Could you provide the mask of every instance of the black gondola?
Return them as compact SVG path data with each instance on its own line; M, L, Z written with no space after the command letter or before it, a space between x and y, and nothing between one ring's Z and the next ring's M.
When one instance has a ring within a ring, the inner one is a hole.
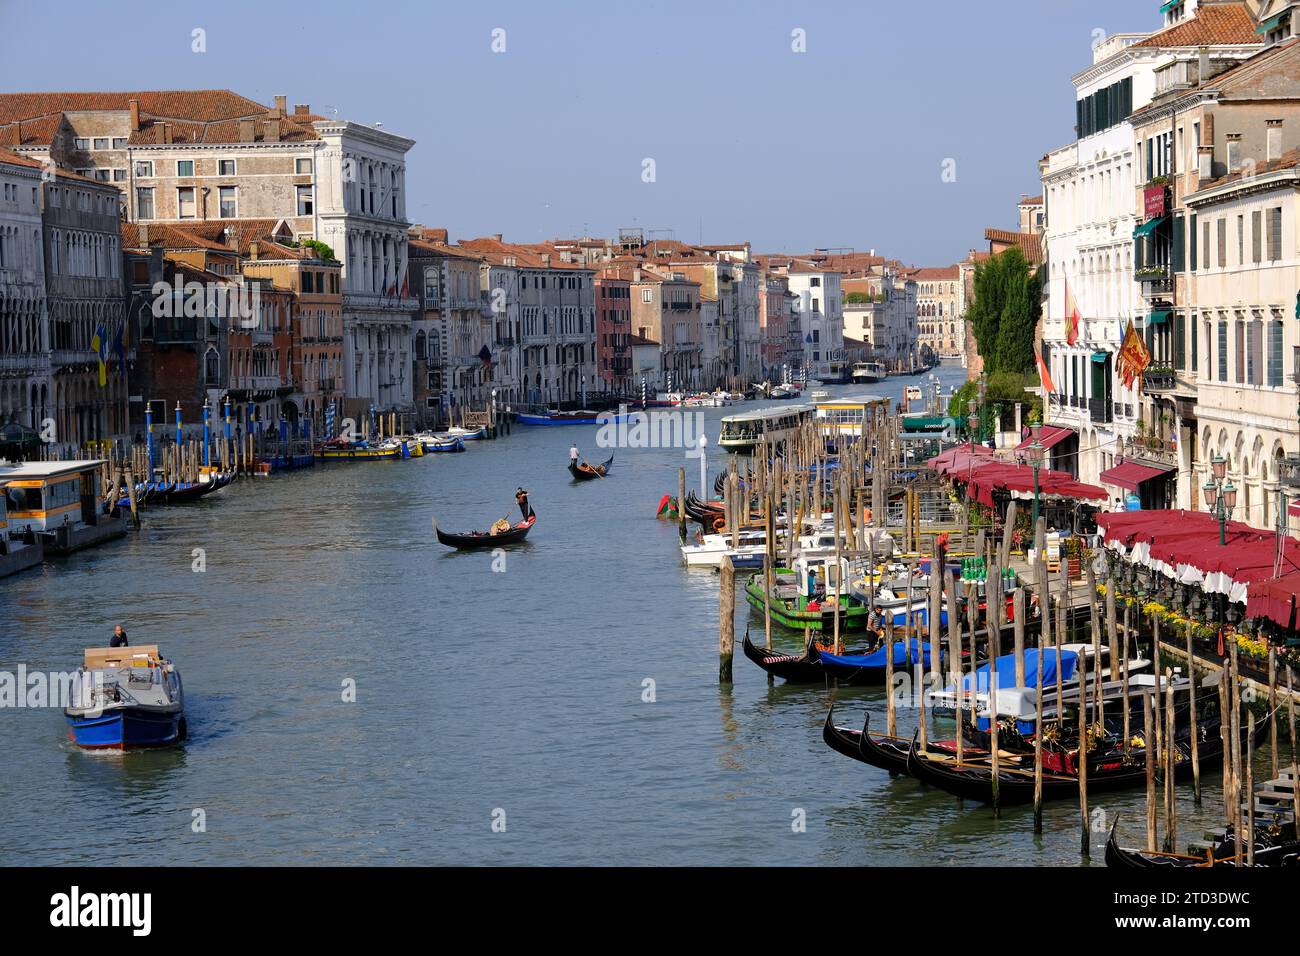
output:
M683 503L683 508L688 518L697 522L708 531L714 531L716 523L724 519L723 506L721 502L702 502L693 491L689 491Z
M819 684L824 682L826 675L814 642L810 643L802 654L787 654L756 647L746 631L743 643L745 656L769 673L794 684Z
M1117 817L1108 835L1104 858L1107 866L1114 868L1162 869L1175 868L1200 868L1235 865L1234 858L1239 851L1242 866L1246 865L1247 849L1243 846L1238 849L1230 835L1221 836L1204 855L1180 854L1121 847L1116 840ZM1300 868L1300 842L1293 839L1275 842L1263 836L1254 847L1254 865L1258 868Z
M915 738L908 754L907 771L922 781L966 799L992 803L992 764L986 760L959 763L947 760L939 760L919 751ZM1132 749L1126 758L1122 751L1113 748L1104 753L1088 756L1088 792L1104 792L1139 786L1145 784L1145 764L1141 748ZM1004 805L1026 804L1033 802L1034 778L1032 753L1018 756L1009 755L999 766L999 804ZM1079 791L1078 776L1072 773L1064 774L1044 770L1042 781L1042 799L1077 799ZM1217 734L1200 741L1198 757L1201 770L1217 765L1223 757L1222 739ZM1192 766L1186 741L1176 742L1180 757L1175 768L1175 779L1183 779L1191 774ZM1256 730L1255 745L1261 744L1267 733L1267 722L1262 722Z
M536 522L536 515L532 514L527 520L519 522L507 530L496 534L485 532L457 533L448 533L443 531L435 524L435 531L439 542L447 546L463 550L494 548L504 545L522 542Z
M612 466L614 454L603 464L595 466L587 465L584 461L583 466L579 466L576 461L570 460L568 469L575 480L584 481L597 480L606 476Z
M187 503L197 500L219 489L221 485L214 481L190 483L170 491L163 497L162 502L169 505Z
M912 739L884 734L872 735L869 730L870 712L865 713L863 727L860 732L833 724L833 706L823 727L823 740L835 751L867 764L887 771L893 776L908 775L907 761ZM944 753L955 753L955 741L931 742L931 746ZM981 755L983 751L968 750L975 755Z

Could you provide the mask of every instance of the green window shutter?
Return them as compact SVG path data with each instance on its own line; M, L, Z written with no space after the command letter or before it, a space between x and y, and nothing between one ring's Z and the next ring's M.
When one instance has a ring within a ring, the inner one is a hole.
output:
M1197 218L1195 214L1191 214L1188 220L1188 250L1189 270L1194 272L1197 268Z
M1283 385L1283 364L1284 330L1283 322L1279 320L1272 320L1269 325L1268 385L1276 387Z
M1182 313L1177 313L1174 318L1174 334L1175 366L1179 369L1183 369L1185 365L1186 354L1185 349L1185 331L1186 321Z
M1134 266L1135 270L1140 270L1144 265L1143 255L1144 249L1144 239L1140 237L1134 240Z
M1184 271L1184 232L1186 224L1184 217L1174 217L1172 224L1171 274Z

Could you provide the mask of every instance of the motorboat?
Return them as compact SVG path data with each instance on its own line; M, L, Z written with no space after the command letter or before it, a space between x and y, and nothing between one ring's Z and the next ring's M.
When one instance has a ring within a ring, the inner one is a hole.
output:
M166 746L184 739L187 733L181 675L174 663L162 657L156 645L85 649L83 663L72 686L74 698L65 709L69 738L78 746L89 749L124 749Z

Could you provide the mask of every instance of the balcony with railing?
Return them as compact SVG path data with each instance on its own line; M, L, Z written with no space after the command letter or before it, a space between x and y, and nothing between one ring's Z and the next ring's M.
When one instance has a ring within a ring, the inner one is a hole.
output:
M1088 408L1090 420L1094 423L1103 424L1107 424L1113 421L1112 410L1112 404L1108 399L1094 398L1088 399Z
M1172 391L1176 384L1175 372L1171 366L1152 366L1143 371L1142 376L1143 391L1148 393Z
M1300 455L1288 455L1278 461L1279 479L1283 486L1292 489L1300 489Z
M1123 458L1134 461L1147 463L1163 467L1177 468L1179 464L1176 443L1153 434L1141 434L1121 440Z
M1145 266L1135 271L1135 279L1140 283L1142 295L1147 298L1165 298L1173 291L1173 280L1170 268L1166 265L1157 264Z

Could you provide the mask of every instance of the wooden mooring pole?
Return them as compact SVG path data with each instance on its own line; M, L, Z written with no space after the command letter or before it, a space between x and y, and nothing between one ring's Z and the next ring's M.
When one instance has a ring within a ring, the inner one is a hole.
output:
M733 677L735 591L735 568L729 556L723 556L720 566L720 619L719 642L719 683L732 683Z

